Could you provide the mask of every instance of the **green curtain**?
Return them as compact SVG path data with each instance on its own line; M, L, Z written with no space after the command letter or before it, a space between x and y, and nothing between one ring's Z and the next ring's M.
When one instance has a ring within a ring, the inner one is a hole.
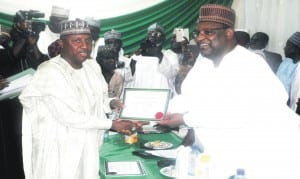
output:
M112 18L105 19L101 19L101 30L100 35L102 38L104 33L113 29L120 31L122 34L123 48L126 54L130 54L137 50L141 41L145 38L147 32L147 28L152 24L156 22L160 24L165 30L166 36L166 40L164 46L168 48L170 38L172 35L173 29L177 27L189 28L190 35L195 28L195 23L198 17L199 11L199 7L204 4L221 4L231 7L233 0L167 0L158 4L134 13L129 14ZM0 13L0 24L7 26L11 26L13 23L13 15L9 15L4 13Z

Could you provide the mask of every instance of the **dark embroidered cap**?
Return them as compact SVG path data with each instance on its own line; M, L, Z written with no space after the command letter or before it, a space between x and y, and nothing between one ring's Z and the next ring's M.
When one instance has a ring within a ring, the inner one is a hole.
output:
M112 30L104 33L104 38L105 40L110 39L121 39L121 33L113 29Z
M116 59L118 58L118 53L117 49L111 46L105 45L101 46L98 47L97 59L107 59L111 58Z
M292 34L292 36L287 40L290 42L299 47L300 47L300 32L296 32Z
M157 30L163 33L164 33L164 28L160 25L157 23L155 23L151 25L148 27L148 32Z
M221 23L227 25L231 27L234 27L235 23L235 11L232 9L228 7L222 5L212 4L207 4L200 7L200 13L199 17L198 22L214 22Z
M90 29L87 22L83 20L79 19L75 19L77 20L72 20L62 21L60 25L61 25L61 31L60 35L61 37L63 36L77 34L91 34Z

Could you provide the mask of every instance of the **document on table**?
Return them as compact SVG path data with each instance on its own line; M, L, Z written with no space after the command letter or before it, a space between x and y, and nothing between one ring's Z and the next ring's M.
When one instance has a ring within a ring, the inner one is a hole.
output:
M149 89L129 88L125 88L123 102L125 106L121 111L120 114L120 118L122 119L145 120L155 120L159 117L161 117L166 113L169 102L170 96L170 90L168 89Z
M145 173L141 165L140 161L106 161L105 163L106 171L106 175L111 175L115 176L122 175L144 175Z

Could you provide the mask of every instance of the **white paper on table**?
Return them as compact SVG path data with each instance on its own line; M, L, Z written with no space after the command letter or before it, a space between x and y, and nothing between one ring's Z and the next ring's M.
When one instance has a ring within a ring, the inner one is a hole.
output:
M112 175L116 176L121 175L143 175L145 174L140 162L138 161L106 161L105 166L106 164L106 175Z

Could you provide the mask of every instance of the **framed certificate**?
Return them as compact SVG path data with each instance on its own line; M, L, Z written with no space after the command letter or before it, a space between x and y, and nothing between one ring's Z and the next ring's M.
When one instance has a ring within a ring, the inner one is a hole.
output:
M125 106L120 112L120 116L118 116L122 119L141 120L155 120L158 118L162 117L166 112L168 107L170 97L170 93L171 94L169 89L150 89L130 88L125 88L124 91L123 104L124 102Z

